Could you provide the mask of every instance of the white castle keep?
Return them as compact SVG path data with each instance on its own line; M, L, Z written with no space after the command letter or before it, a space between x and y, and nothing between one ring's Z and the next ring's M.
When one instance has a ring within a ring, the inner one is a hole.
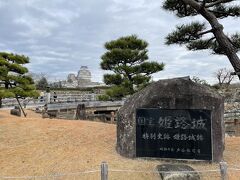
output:
M62 88L63 87L71 88L82 87L93 87L103 85L103 84L96 82L92 82L91 79L91 73L87 66L81 66L79 71L78 72L77 77L76 75L72 73L68 74L67 79L66 81L61 81Z

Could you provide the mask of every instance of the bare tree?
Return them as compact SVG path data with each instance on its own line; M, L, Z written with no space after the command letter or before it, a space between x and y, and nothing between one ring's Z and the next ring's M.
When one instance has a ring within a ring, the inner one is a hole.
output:
M218 79L218 83L220 87L225 86L227 86L228 87L234 78L234 77L231 73L232 71L228 69L224 68L220 68L222 69L216 70L218 71L214 73L214 76Z

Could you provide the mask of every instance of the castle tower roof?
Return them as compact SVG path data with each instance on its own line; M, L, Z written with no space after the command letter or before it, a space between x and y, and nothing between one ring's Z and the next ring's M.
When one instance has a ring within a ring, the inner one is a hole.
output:
M88 68L87 66L81 66L80 70L78 72L77 79L80 80L84 80L91 81L91 73Z

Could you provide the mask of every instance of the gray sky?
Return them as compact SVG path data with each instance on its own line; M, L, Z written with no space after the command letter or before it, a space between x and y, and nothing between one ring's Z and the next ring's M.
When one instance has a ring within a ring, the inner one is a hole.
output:
M172 14L161 9L161 5L162 1L150 0L133 0L129 1L123 0L0 0L0 51L8 51L26 55L30 57L30 62L27 66L31 72L47 74L51 80L56 80L65 79L68 73L77 73L81 65L88 66L92 73L92 81L102 81L102 76L105 72L101 70L99 65L101 56L105 51L102 45L106 42L127 35L136 34L140 38L146 40L149 44L149 56L151 60L166 63L165 70L158 73L154 74L154 80L184 76L197 76L212 83L216 82L213 73L220 68L231 68L230 64L225 56L211 55L209 51L188 51L184 48L176 45L168 46L164 45L164 37L175 28L175 25L194 20L192 19L181 19L177 18ZM224 31L228 33L240 31L239 19L230 18L221 21L225 27Z

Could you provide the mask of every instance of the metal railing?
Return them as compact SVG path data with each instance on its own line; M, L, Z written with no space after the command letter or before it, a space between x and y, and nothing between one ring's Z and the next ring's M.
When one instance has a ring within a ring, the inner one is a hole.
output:
M196 174L203 176L203 179L208 179L208 176L211 180L215 178L225 180L229 179L229 177L235 177L235 176L231 176L232 172L236 172L236 178L240 176L240 167L238 166L228 166L226 162L220 162L219 165L219 169L200 170L190 171L169 171L147 170L141 170L119 169L113 169L109 168L108 163L104 161L105 162L102 162L99 169L90 170L71 173L62 173L49 175L37 176L0 176L0 180L13 179L19 179L26 180L26 179L30 180L49 179L55 180L58 179L65 179L63 180L70 179L102 179L100 180L116 179L116 177L122 179L126 179L126 175L128 175L127 179L135 179L135 174L144 174L143 179L147 179L144 177L149 177L149 174L154 174L156 178L157 177L161 174L167 173L168 174L174 174L179 173L188 175L193 173ZM120 173L120 175L116 176L113 175L117 173Z

